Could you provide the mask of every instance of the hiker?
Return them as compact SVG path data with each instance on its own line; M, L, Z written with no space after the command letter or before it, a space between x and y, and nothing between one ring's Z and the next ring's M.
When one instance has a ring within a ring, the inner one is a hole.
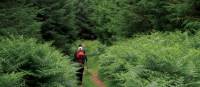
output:
M77 74L78 79L79 83L80 86L82 83L83 74L84 70L84 65L87 61L87 58L86 53L82 45L79 45L78 49L77 50L74 55L75 59L75 61L79 63L79 68L81 69L78 69Z

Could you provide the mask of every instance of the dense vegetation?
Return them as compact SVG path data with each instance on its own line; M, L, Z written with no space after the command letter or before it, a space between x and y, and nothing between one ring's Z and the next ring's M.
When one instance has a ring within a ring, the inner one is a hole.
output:
M123 41L116 43L116 45L109 47L105 52L105 53L99 56L100 60L100 73L102 77L110 83L109 87L199 87L200 75L199 77L200 68L199 70L200 64L200 59L199 61L200 53L200 32L196 35L190 36L186 33L175 32L177 33L155 33L151 35L141 36L131 39L127 41Z
M28 39L20 38L16 39L12 38L13 39L3 39L0 43L0 86L3 87L76 87L76 80L75 73L74 73L76 69L75 69L74 65L70 65L70 61L65 57L58 51L55 50L55 48L49 47L49 44L40 44L35 41L37 40L32 39Z
M76 82L74 76L75 68L69 59L72 58L74 50L76 50L77 45L81 43L85 40L93 40L84 42L88 54L91 58L90 65L92 60L96 62L99 59L101 77L111 80L107 82L114 87L188 87L199 87L199 65L200 49L199 34L200 24L200 0L1 0L0 3L0 86L5 87L15 87L20 86L30 87L31 84L35 83L35 87L50 87L53 85L60 87L74 87ZM98 67L95 64L91 68ZM65 57L62 55L67 55L70 57Z
M189 31L193 32L198 29L200 25L199 21L199 17L200 1L198 0L150 0L108 0L80 0L82 1L76 0L0 0L0 36L7 36L11 34L18 35L23 35L29 37L35 37L41 40L46 41L54 41L53 45L67 52L66 49L70 47L70 43L81 38L84 39L98 39L102 42L109 44L116 40L120 37L129 37L136 33L158 31L175 31L173 30Z

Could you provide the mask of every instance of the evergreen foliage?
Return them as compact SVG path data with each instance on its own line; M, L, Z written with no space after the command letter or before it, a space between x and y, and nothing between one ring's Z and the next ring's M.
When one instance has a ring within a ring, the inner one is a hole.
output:
M33 37L38 38L41 36L39 35L40 27L41 23L34 20L35 16L37 13L36 7L29 7L29 4L25 4L25 2L12 0L8 0L3 1L0 1L0 32L0 36L18 35L23 35L27 37Z
M32 37L36 37L45 41L53 41L54 45L59 48L65 51L63 52L69 52L66 49L70 48L70 44L79 38L84 39L98 39L102 42L108 44L112 44L112 42L117 40L122 37L131 37L138 33L147 33L152 32L156 30L161 31L172 31L177 30L194 32L199 29L199 13L198 11L200 7L198 0L161 0L163 1L157 0L107 0L69 0L31 0L33 1L25 0L10 0L8 1L4 0L0 2L1 12L0 16L1 20L0 28L0 35L7 36L11 34L18 35L22 35Z

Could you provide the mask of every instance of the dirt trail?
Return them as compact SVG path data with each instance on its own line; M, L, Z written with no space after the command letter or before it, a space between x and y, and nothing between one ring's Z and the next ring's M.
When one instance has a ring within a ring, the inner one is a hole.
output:
M99 87L106 87L104 83L102 83L104 82L100 80L98 75L97 72L91 72L91 76L92 74L91 78L94 83Z

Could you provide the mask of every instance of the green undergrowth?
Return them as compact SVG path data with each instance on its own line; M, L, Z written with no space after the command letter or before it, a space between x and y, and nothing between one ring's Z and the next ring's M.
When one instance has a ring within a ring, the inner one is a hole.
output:
M83 83L83 87L97 87L95 84L95 82L94 84L91 78L91 73L90 73L87 71L84 72Z
M26 39L22 37L16 38L13 37L9 39L2 39L0 42L0 87L77 87L77 83L76 79L75 74L76 69L74 65L70 63L70 61L67 56L63 56L63 54L52 47L49 46L51 45L46 43L44 44L38 43L37 40L33 39Z
M99 73L101 77L108 83L109 87L199 87L200 75L200 69L197 67L200 67L200 32L194 35L190 35L186 32L182 33L183 32L163 33L158 32L150 35L142 35L138 36L133 39L125 40L127 41L120 41L116 43L112 46L107 48L103 54L99 56Z

